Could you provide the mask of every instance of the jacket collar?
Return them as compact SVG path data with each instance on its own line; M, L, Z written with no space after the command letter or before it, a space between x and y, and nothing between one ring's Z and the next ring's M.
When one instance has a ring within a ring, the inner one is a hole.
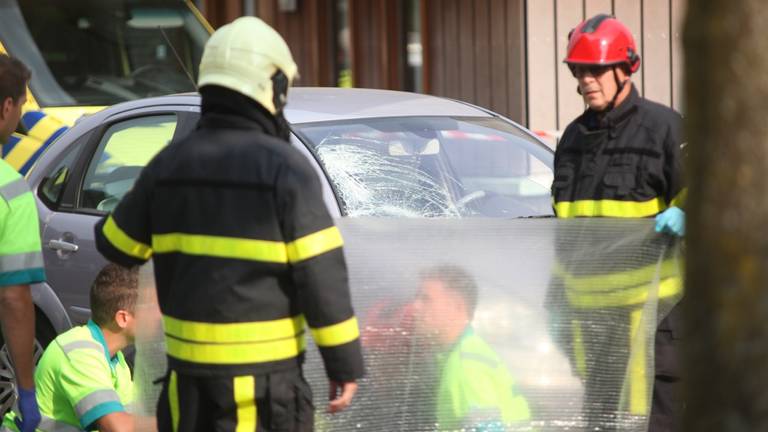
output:
M201 89L202 99L201 103L202 115L197 128L254 129L271 136L278 136L275 118L256 102L239 93L217 86L209 86Z
M630 82L630 91L626 99L620 104L606 113L598 112L588 109L584 114L580 122L589 130L593 130L606 129L613 130L615 126L619 124L636 111L638 102L640 98L635 86Z

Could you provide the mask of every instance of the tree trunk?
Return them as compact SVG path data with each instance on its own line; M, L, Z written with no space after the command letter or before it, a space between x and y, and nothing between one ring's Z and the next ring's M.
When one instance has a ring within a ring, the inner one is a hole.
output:
M768 6L764 0L701 0L689 3L684 39L686 68L688 155L689 193L685 315L688 327L684 364L687 407L684 421L686 431L768 431L768 276L768 139L768 35L765 30L768 19Z

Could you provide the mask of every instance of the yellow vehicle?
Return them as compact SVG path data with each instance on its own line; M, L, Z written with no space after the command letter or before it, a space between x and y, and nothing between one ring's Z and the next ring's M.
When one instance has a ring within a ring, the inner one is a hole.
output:
M81 116L120 102L152 96L194 91L198 65L203 49L212 29L190 0L0 0L0 50L20 59L32 70L27 103L20 130L2 149L2 157L24 175L44 149Z

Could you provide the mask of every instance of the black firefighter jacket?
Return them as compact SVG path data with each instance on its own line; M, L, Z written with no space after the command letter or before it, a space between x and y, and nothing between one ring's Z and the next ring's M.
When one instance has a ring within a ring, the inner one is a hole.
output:
M136 265L153 258L159 304L162 311L170 369L192 375L223 375L258 374L300 366L305 348L305 322L319 347L329 379L340 381L356 380L364 374L357 322L352 309L341 236L323 204L319 178L304 156L278 137L275 120L262 109L235 93L222 90L203 99L203 113L195 132L167 146L147 165L134 186L112 213L95 226L97 247L110 260L125 265Z
M553 204L558 218L589 217L625 217L634 218L653 217L670 206L682 207L685 195L682 180L681 146L683 142L681 116L670 108L641 98L633 86L627 99L604 116L588 109L566 128L555 154L555 178L552 188ZM591 230L589 242L595 247L586 254L581 251L568 251L570 238L559 238L558 250L568 255L567 268L558 268L555 274L563 279L569 303L579 309L632 306L646 302L647 288L639 285L641 281L647 282L657 270L657 259L647 255L648 262L638 262L637 245L622 249L621 245L608 244L613 237L610 232L602 233ZM679 297L682 288L679 278L669 276L678 274L677 263L664 258L658 295L660 299ZM663 236L649 239L651 250L660 250L661 244L667 241Z

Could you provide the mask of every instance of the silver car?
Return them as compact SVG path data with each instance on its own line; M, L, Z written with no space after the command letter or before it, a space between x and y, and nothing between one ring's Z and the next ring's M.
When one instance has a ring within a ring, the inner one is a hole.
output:
M332 216L437 217L534 217L551 215L550 189L554 153L526 129L490 111L464 103L431 96L390 91L326 88L298 88L291 90L286 116L292 128L291 144L308 158L321 179L325 201ZM59 333L90 318L88 288L105 261L94 246L93 228L97 220L112 209L132 186L143 167L167 142L191 132L200 116L200 98L195 93L154 98L122 103L81 119L42 155L27 177L37 199L48 281L33 287L38 352ZM0 413L13 403L12 371L7 350L0 337Z

